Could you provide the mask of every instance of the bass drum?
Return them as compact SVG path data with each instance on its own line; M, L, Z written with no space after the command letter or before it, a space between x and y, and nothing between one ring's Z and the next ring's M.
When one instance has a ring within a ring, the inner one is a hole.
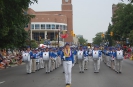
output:
M99 58L99 51L93 51L93 58L94 60L98 60Z
M77 57L79 60L83 59L83 51L78 51L77 56Z
M116 52L117 56L116 59L119 60L123 60L124 59L123 56L123 52L122 51L118 51Z
M23 57L23 61L26 62L30 62L30 54L29 53L25 53L21 56Z
M49 52L44 52L43 55L43 60L49 60Z

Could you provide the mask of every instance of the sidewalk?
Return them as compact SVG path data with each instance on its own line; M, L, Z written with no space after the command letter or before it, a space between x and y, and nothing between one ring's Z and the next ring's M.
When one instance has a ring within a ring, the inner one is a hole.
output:
M24 62L20 65L14 64L11 65L11 67L7 67L6 69L19 66L26 64ZM0 70L4 70L5 69L0 69Z

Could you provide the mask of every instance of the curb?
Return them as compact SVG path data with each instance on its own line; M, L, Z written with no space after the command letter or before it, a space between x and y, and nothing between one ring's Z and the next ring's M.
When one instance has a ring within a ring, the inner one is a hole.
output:
M6 69L15 67L24 65L25 63L20 64L22 65L16 65L18 64L12 65L10 66L12 67L7 67ZM5 69L0 69L0 70L4 70Z

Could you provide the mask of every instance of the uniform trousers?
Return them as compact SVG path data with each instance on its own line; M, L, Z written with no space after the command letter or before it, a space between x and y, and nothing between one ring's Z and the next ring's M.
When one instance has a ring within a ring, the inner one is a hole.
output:
M32 72L35 72L36 68L36 59L32 59Z
M76 55L74 55L74 65L76 62Z
M71 78L72 66L72 61L64 61L64 65L65 75L65 80L66 84L71 84Z
M32 67L32 61L31 58L29 62L26 62L26 71L27 73L31 73Z
M84 59L78 59L78 62L80 71L84 71Z
M44 63L43 58L40 58L40 62L39 60L40 64L40 68L44 68Z
M55 61L55 69L56 69L58 64L57 60L57 56L54 61Z
M65 72L65 63L64 65L65 61L63 59L63 72Z
M102 54L104 63L106 63L106 55Z
M59 65L63 64L61 62L61 57L59 55Z
M61 66L60 65L60 57L57 57L57 67Z
M111 68L114 69L115 69L115 60L113 59L111 59Z
M51 66L50 67L51 69L49 70L53 71L55 68L55 60L53 59L49 60L51 61Z
M115 70L118 72L122 72L122 60L119 60L115 59Z
M100 59L96 60L93 60L94 64L94 72L99 72L100 66Z
M50 72L50 60L45 60L45 68L46 72Z
M88 69L88 63L89 59L88 61L88 56L87 56L84 61L84 69Z

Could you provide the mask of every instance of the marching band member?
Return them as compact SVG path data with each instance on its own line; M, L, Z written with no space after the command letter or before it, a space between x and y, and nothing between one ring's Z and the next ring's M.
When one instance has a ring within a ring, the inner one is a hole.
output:
M100 65L99 61L100 61L99 57L101 56L101 53L98 49L98 47L94 47L94 50L92 52L92 56L94 64L94 73L99 73Z
M77 54L79 66L80 72L78 73L84 73L84 52L82 47L81 45Z
M61 50L57 49L57 67L59 67L61 63L60 60L61 60L60 57L60 51Z
M89 59L88 61L89 53L87 49L86 47L85 50L83 54L84 54L84 58L85 58L84 62L85 66L84 64L84 69L87 70L88 68L88 63Z
M23 60L26 64L26 70L27 74L31 74L32 67L31 69L32 65L32 60L31 59L33 55L32 50L31 52L30 47L28 47L26 51L27 52L25 52L21 55L23 56Z
M64 51L64 47L61 52L61 58L63 66L63 73L65 73L65 63L64 65L65 61L63 53Z
M44 67L43 54L43 49L41 50L39 56L40 54L40 68L43 69Z
M65 47L63 51L63 55L62 55L64 59L64 64L65 76L66 86L70 86L71 82L71 74L72 68L74 65L74 61L73 57L70 47L71 46L67 43L66 42Z
M49 61L50 63L50 58L48 49L47 47L44 53L43 51L43 59L45 63L46 72L47 73L45 74L50 73L50 65Z
M57 65L57 55L58 57L57 52L55 48L53 51L53 57L55 64L54 66L56 70L58 68Z
M92 48L89 49L89 53L88 62L90 58L91 60L92 56Z
M114 71L115 68L115 64L116 52L114 48L113 47L110 55L111 65L111 67Z
M107 62L106 60L107 63L106 63L109 68L110 66L109 62L110 58L109 54L110 54L109 48L108 46L106 53L106 58Z
M36 63L37 53L36 55L37 51L38 50L34 50L33 52L32 63L32 72L35 73L36 69Z
M123 56L123 50L120 49L120 47L118 47L116 52L115 65L115 71L118 73L122 73L122 61L124 57Z
M50 72L52 72L55 68L55 64L53 56L53 52L51 48L49 48L49 52L50 62Z
M103 54L103 61L106 65L107 64L106 53L107 49L108 48L104 47Z
M76 65L77 59L77 51L75 47L74 50L74 61Z
M36 71L39 71L40 67L40 55L39 51L36 51Z

